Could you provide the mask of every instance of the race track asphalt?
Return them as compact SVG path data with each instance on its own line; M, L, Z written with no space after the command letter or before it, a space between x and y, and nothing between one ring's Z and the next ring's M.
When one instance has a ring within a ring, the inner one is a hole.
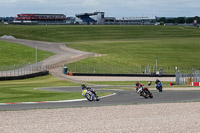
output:
M155 98L149 99L145 99L137 94L134 90L120 90L100 89L102 88L106 88L106 86L95 86L97 87L92 87L96 90L97 94L99 92L111 92L116 94L108 97L101 98L100 101L89 102L88 100L69 102L60 102L40 103L34 103L27 104L29 103L23 104L24 103L19 104L1 105L0 106L0 110L24 110L37 109L64 108L83 107L104 106L120 105L137 104L145 104L160 103L164 103L185 102L190 102L198 100L200 100L200 91L174 91L164 90L162 93L157 91L151 91L154 97ZM81 91L80 87L56 87L52 88L40 88L40 89L52 91L67 92L80 92L80 96L81 95Z

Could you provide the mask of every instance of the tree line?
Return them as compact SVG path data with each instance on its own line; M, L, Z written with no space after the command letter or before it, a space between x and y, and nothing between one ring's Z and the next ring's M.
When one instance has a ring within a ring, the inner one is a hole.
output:
M194 20L197 20L197 23L200 23L200 17L196 16L194 17L182 17L172 18L162 17L157 19L157 22L164 23L172 23L177 24L175 23L179 24L190 23L194 23Z

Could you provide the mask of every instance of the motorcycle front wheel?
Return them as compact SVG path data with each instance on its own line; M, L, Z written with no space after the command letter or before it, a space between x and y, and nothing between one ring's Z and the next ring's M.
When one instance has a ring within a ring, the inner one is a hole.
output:
M151 98L153 98L153 95L151 94L148 96Z
M96 101L99 101L100 100L98 96L96 96Z

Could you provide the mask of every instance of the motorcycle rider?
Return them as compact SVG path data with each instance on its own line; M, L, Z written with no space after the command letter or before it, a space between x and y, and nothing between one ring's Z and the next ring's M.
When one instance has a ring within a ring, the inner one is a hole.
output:
M138 82L136 82L136 92L139 93L140 96L142 96L142 94L139 90L138 92L139 88L141 88L143 85Z
M158 79L157 78L155 82L156 86L156 90L157 89L160 91L158 92L162 92L162 84L160 80Z
M92 89L90 88L92 87L89 87L84 84L81 85L82 91L85 90L91 91L96 97L96 92Z
M82 84L81 86L82 90L86 89L87 88L85 84Z
M155 84L157 84L161 81L159 79L156 79Z

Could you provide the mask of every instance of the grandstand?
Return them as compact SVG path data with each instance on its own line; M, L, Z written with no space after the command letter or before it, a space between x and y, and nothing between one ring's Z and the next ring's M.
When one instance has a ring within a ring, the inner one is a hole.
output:
M17 14L18 17L15 17L13 23L16 24L65 24L66 22L66 16L62 14Z
M80 24L104 24L104 12L95 12L93 13L82 13L74 15L76 16L75 23Z

